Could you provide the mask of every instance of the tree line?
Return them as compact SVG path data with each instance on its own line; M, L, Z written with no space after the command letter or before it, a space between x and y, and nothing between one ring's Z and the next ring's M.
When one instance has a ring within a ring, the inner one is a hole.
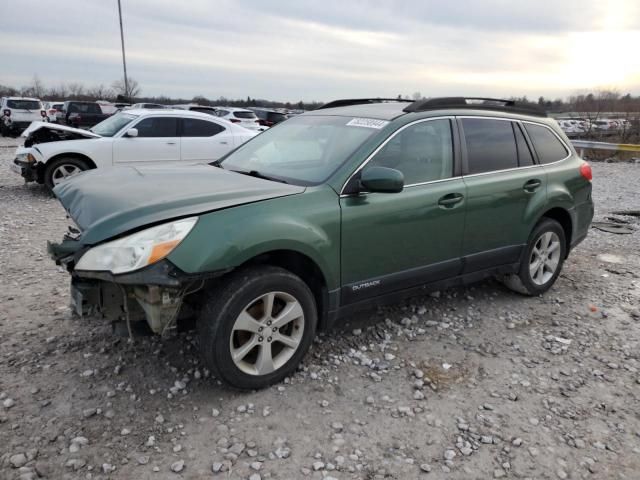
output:
M221 105L237 107L247 107L251 106L311 110L320 106L325 102L294 102L252 98L232 99L221 96L217 98L209 98L202 95L197 95L191 98L173 98L166 96L143 96L140 84L134 78L128 77L128 93L123 78L114 81L108 85L102 84L91 86L86 86L79 82L62 83L55 86L46 86L38 76L35 74L30 84L19 88L0 84L0 96L22 96L39 98L43 100L85 100L92 101L99 100L118 101L136 103L156 103L169 105L173 104L196 103L203 105ZM535 105L551 113L561 113L570 112L579 114L588 119L598 118L603 112L613 112L624 113L629 119L637 119L640 115L640 96L633 96L629 93L623 94L617 90L609 88L576 93L566 98L548 99L541 95L536 101L525 96L508 98L526 104ZM419 91L410 95L398 95L397 99L412 100L426 99Z

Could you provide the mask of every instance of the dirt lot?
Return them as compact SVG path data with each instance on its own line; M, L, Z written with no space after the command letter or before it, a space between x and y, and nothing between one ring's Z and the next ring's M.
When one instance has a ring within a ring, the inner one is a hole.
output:
M592 229L589 238L572 253L555 288L542 298L524 298L490 280L467 289L450 290L358 315L317 340L299 372L285 383L260 392L242 394L220 387L199 364L195 337L185 332L164 340L147 337L130 344L126 338L114 336L109 323L72 317L68 308L68 275L46 257L46 239L59 240L67 227L63 208L39 186L26 185L8 169L15 142L0 138L0 478L187 479L213 478L264 479L402 479L425 478L637 479L640 474L640 255L640 218L617 215L634 229L633 235L617 235ZM594 164L594 193L599 221L617 209L640 210L640 164Z

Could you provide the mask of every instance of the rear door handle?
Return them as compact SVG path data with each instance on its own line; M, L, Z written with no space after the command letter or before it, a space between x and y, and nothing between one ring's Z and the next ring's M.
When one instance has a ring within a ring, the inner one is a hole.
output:
M167 142L168 145L174 145L177 143L175 142Z
M536 179L533 179L529 180L524 184L523 189L527 192L533 192L539 188L542 184L541 180Z
M445 208L452 208L463 200L463 195L458 193L451 193L441 197L438 201L439 205Z
M224 144L225 145L229 143L226 141L220 141L220 144Z

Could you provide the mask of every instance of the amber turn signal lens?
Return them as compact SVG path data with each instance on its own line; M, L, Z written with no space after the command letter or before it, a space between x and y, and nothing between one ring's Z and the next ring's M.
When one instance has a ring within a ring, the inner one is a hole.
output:
M152 264L160 260L169 254L178 244L180 240L173 240L157 244L153 247L147 263L148 264Z

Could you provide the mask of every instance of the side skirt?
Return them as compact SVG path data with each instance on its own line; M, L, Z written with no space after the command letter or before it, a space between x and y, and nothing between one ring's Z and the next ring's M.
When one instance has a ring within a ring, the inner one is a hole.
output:
M517 262L468 273L441 280L431 282L417 286L379 295L361 300L347 305L340 306L335 310L328 312L325 329L330 329L339 319L355 312L369 309L372 307L397 303L408 298L425 295L433 291L471 284L495 275L514 273L518 273L520 266L520 262Z

